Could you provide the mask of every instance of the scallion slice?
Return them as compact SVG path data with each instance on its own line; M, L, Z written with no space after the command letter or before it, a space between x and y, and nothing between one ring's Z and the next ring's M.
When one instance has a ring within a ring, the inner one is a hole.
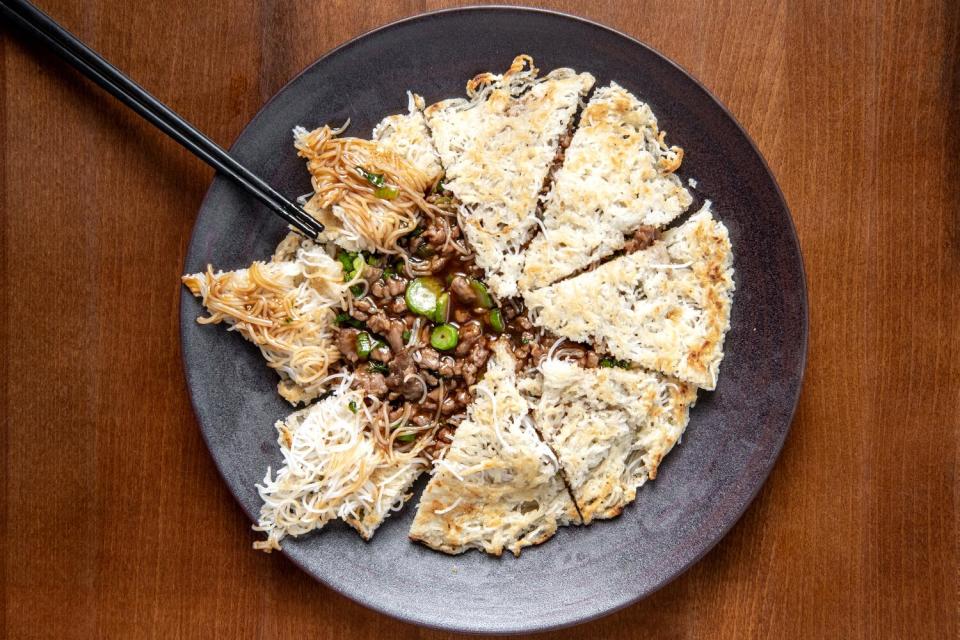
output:
M443 292L442 282L435 277L417 277L406 286L405 301L408 309L413 313L433 319L436 313L439 298Z
M456 326L449 324L441 324L433 329L431 333L430 340L431 346L440 351L447 351L456 347L459 340L459 332Z
M494 302L485 284L479 280L472 277L469 282L471 288L477 297L478 301L477 306L488 309L494 307Z

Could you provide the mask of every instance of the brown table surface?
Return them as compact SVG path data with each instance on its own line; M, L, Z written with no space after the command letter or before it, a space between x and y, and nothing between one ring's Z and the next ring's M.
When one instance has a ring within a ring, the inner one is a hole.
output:
M808 279L811 329L808 367L799 409L781 458L757 499L725 539L690 571L650 598L600 621L553 634L557 637L958 638L958 435L960 431L960 186L960 40L960 5L954 2L746 2L705 0L697 3L553 2L550 6L582 14L648 42L693 73L731 110L758 144L785 193L801 238ZM253 553L249 523L222 483L200 437L186 391L178 341L179 275L194 217L213 172L44 51L0 27L0 100L3 387L2 623L8 638L193 637L441 638L449 635L406 625L361 607L315 582L279 554ZM445 5L437 2L279 2L151 0L40 0L41 7L221 143L228 144L266 100L302 68L336 44L388 21Z

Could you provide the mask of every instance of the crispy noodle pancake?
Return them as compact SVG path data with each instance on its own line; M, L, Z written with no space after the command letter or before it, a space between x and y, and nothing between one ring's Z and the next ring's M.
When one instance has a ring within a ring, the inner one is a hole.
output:
M563 165L557 170L543 210L543 232L534 238L524 256L525 265L520 287L525 290L541 287L608 256L624 247L626 236L642 226L657 228L667 225L690 206L692 198L674 173L680 166L683 155L682 148L666 146L664 132L659 130L651 108L615 83L596 91L581 115L580 123L565 154Z
M468 99L449 99L427 107L425 115L446 173L445 186L460 200L463 229L476 254L478 264L485 269L490 288L499 297L515 296L522 266L521 250L537 226L538 195L543 187L564 135L570 127L580 100L594 84L593 76L565 68L555 70L542 78L537 78L538 71L529 56L518 56L508 71L501 75L486 73L473 78L467 85Z
M539 432L558 457L584 523L619 515L624 507L635 499L638 488L648 480L655 479L660 462L678 441L688 422L689 411L696 399L696 387L645 370L626 370L614 367L587 369L557 358L543 360L539 368L542 373L531 386L537 398L533 402L533 416Z
M304 206L305 210L325 225L324 238L349 251L364 250L395 254L397 240L415 229L420 213L435 210L426 202L425 194L439 177L439 164L427 131L422 113L416 107L419 97L410 94L410 113L390 116L377 125L375 140L337 136L341 131L325 125L310 132L300 126L294 130L295 146L306 161L314 192Z
M321 528L334 518L342 518L366 539L370 539L376 529L391 512L401 507L410 496L409 488L428 464L419 447L405 453L382 449L370 432L370 420L365 411L355 409L363 403L362 394L350 388L351 378L343 378L333 395L293 414L275 425L284 463L274 476L269 468L258 491L264 503L255 530L267 533L267 540L255 543L255 548L268 551L281 548L280 541L287 536L298 536Z
M281 461L256 487L263 503L255 530L267 534L253 546L271 552L288 536L302 536L340 518L368 541L389 514L404 507L420 474L431 471L408 536L431 548L455 555L474 548L495 556L543 543L562 526L615 517L631 502L684 432L699 388L715 388L734 291L731 247L726 229L706 205L685 222L658 234L686 211L693 200L676 175L684 151L668 144L650 107L614 82L596 91L577 120L577 111L593 86L594 76L563 67L540 77L531 57L520 54L504 74L483 73L467 82L467 96L426 106L422 97L408 91L408 111L381 119L368 139L342 136L344 126L294 129L295 148L306 163L313 188L303 207L327 227L316 243L291 233L280 241L270 261L227 272L206 271L182 277L209 313L199 323L223 323L256 345L280 378L278 391L289 403L310 405L275 423Z
M645 250L619 257L588 272L529 293L525 297L536 324L555 334L572 340L597 343L614 356L695 384L703 389L714 389L723 355L723 339L728 328L734 287L731 248L726 227L714 218L708 204L682 225L665 233L663 239Z
M505 548L518 556L523 547L542 543L551 537L560 526L579 522L579 517L560 476L556 457L537 435L528 415L530 405L518 390L514 359L506 343L501 340L495 348L494 357L477 389L477 397L470 407L467 420L460 425L444 457L437 461L430 481L422 496L409 537L435 549L456 554L475 547L498 557Z
M326 378L330 369L340 358L340 352L331 341L331 325L334 315L334 308L339 306L345 289L340 265L330 258L318 244L306 243L296 250L291 260L274 262L255 262L247 269L215 273L210 266L206 272L184 276L182 280L194 295L200 298L210 315L199 319L199 323L225 323L259 348L268 365L281 376L277 392L292 404L308 403L326 390Z

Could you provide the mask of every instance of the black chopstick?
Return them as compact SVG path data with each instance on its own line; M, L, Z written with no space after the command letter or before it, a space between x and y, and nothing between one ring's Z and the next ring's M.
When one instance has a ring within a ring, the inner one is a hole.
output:
M309 238L316 238L323 230L323 225L279 193L237 161L222 148L177 114L163 104L41 11L25 0L0 0L0 14L45 43L70 64L155 126L220 172L234 180L287 222Z

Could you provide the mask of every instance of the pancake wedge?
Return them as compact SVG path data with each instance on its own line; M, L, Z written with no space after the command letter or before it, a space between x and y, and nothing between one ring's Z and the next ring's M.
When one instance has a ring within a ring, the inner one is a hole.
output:
M484 73L467 83L468 99L450 99L426 107L425 116L446 173L444 184L461 202L461 217L465 235L475 251L477 263L485 270L490 288L499 297L515 296L522 267L521 249L536 229L538 197L547 180L564 136L569 130L581 99L594 84L594 76L567 68L557 69L539 79L531 57L523 55L516 58L508 71L501 75Z
M414 217L407 214L400 216L389 204L388 200L372 200L372 206L362 210L360 215L351 215L349 203L359 201L357 197L338 193L346 190L336 175L330 172L331 162L322 160L325 149L332 145L332 131L321 128L311 132L298 128L295 132L295 140L302 156L306 157L317 191L333 191L337 197L319 197L316 191L305 205L306 210L327 225L322 239L332 241L350 251L386 245L393 242L392 235L408 227ZM386 163L393 167L395 176L418 188L428 189L441 177L442 169L423 116L424 101L421 96L408 92L408 112L387 116L374 127L370 141L347 142L343 147L351 152L350 161L362 163L373 172L382 171L381 164ZM282 260L298 245L301 235L291 231L277 247L273 260ZM346 202L330 203L339 198ZM347 166L347 170L355 171L356 167ZM357 139L341 138L348 141Z
M392 512L397 511L412 497L412 485L429 466L426 458L401 456L376 469L370 476L369 485L357 494L358 505L355 511L344 516L344 521L356 530L364 540L370 540L379 526Z
M293 259L281 261L255 262L246 269L214 273L212 265L204 272L183 276L182 281L195 296L199 297L210 315L197 319L200 324L225 324L259 347L268 365L279 373L278 393L292 404L308 403L324 391L329 368L340 359L341 354L333 342L331 324L345 292L341 266L327 255L322 246L306 241L293 248L285 248L285 256Z
M287 536L299 536L324 527L331 519L342 518L368 540L389 513L399 508L410 496L409 488L420 473L426 468L427 462L418 449L403 453L398 452L386 453L371 436L366 412L353 410L364 401L362 394L348 387L351 381L348 377L331 396L291 415L275 425L284 464L273 477L269 468L262 484L256 486L263 503L255 530L267 533L267 539L254 543L254 547L268 552L280 548L280 541Z
M525 254L524 274L520 281L522 291L542 287L610 255L624 247L627 235L643 226L658 228L668 224L690 206L693 198L673 173L681 164L683 149L667 146L651 108L614 82L596 92L582 113L579 125L565 154L564 164L556 171L543 211L543 232L532 240Z
M439 177L439 164L428 135L416 96L410 94L410 113L390 116L376 126L373 141L340 136L341 131L325 126L309 131L301 127L294 128L294 142L300 156L306 159L314 193L304 205L304 210L324 224L323 241L330 241L347 250L395 253L397 240L416 228L422 214L436 209L425 201L425 194Z
M615 358L629 361L708 389L715 389L723 352L723 341L730 324L730 311L734 288L731 246L726 227L713 218L708 204L682 225L663 234L662 240L644 250L617 258L590 271L529 293L524 297L537 325L557 335L579 342L595 342Z
M409 536L434 549L456 555L474 547L499 557L505 548L518 556L523 547L542 543L551 537L559 526L579 522L579 517L559 473L559 465L553 453L539 438L528 416L529 405L517 387L514 359L507 344L501 340L496 346L484 378L477 384L475 400L468 410L467 418L457 429L444 457L436 463L432 477L423 494Z
M426 176L427 180L432 183L440 177L443 173L438 154L432 142L423 112L425 105L423 97L408 91L408 113L388 116L374 127L371 138L382 146L403 157Z
M584 523L617 516L636 496L637 489L647 481L655 479L660 462L678 441L688 423L689 411L696 399L696 387L666 378L660 374L638 369L603 368L585 369L571 362L552 358L542 361L539 397L534 404L533 415L539 432L558 457Z

